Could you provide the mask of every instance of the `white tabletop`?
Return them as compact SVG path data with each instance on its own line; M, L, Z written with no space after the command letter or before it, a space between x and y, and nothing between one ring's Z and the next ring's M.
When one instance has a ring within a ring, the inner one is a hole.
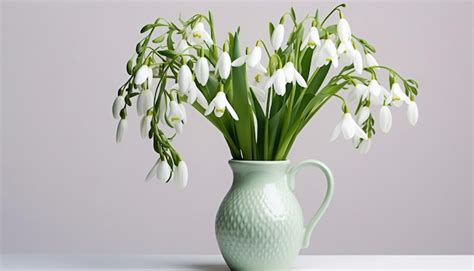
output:
M206 270L211 271L228 270L221 256L213 255L109 255L82 256L62 255L1 255L1 264L2 270L25 269L29 270L33 269L76 270L151 270ZM434 270L439 271L444 270L456 271L461 270L474 271L474 256L314 256L304 255L298 257L293 270L314 270L318 271L327 270L401 270Z

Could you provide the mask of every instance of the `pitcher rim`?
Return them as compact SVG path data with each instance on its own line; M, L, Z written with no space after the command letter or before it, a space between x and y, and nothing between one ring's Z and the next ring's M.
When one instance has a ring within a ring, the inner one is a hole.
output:
M290 160L241 160L231 159L227 161L230 164L249 164L256 165L261 164L261 165L280 164L289 164L290 162Z

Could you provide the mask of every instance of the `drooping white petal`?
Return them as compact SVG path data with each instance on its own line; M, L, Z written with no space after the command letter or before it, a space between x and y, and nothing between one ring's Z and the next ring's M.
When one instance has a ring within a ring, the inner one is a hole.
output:
M392 124L392 115L390 110L388 106L382 106L380 110L379 118L379 122L380 126L382 132L387 133L390 131Z
M332 142L332 141L336 140L339 135L340 135L341 131L342 119L336 126L333 131L331 135L330 141Z
M192 104L196 101L199 90L194 82L195 81L191 81L191 83L187 93L186 94L187 98L187 102L190 104Z
M230 56L227 52L223 51L221 55L218 62L218 67L217 67L219 74L219 76L223 79L227 79L230 73L231 69L231 60Z
M354 50L353 53L353 63L356 73L360 75L363 71L363 61L361 53L358 50Z
M373 79L370 82L368 87L370 94L376 97L377 97L381 94L382 90L380 85L377 80Z
M116 143L118 143L122 142L123 138L128 126L127 120L125 119L121 119L119 122L116 132Z
M157 168L160 161L160 159L158 159L154 164L152 167L149 171L145 178L145 182L148 182L152 180L152 178L156 177Z
M215 104L213 99L209 104L204 114L206 116L210 114L215 108Z
M167 162L165 161L160 160L158 163L156 170L156 176L159 181L163 182L163 183L167 181L171 175L171 168Z
M315 45L320 46L321 44L319 34L319 32L317 28L313 26L313 27L310 28L309 38L309 42L308 45L312 48L314 48Z
M359 145L359 152L362 154L367 154L371 147L372 141L370 138L366 140L362 140Z
M349 42L351 39L351 30L348 22L345 18L341 18L338 23L337 26L337 32L338 36L342 43L343 42Z
M363 106L360 110L357 117L357 121L358 125L361 125L369 118L370 114L370 108L366 106Z
M415 126L418 120L419 114L417 105L415 101L410 101L408 104L407 111L407 115L408 121L410 125Z
M274 81L274 86L276 94L281 96L285 95L286 89L286 77L284 71L281 69L280 69L276 71L274 75L275 76Z
M138 70L135 75L134 79L134 83L137 85L139 85L143 84L147 80L150 75L149 71L149 67L146 65L142 65Z
M379 66L379 65L375 58L372 54L368 53L366 55L366 63L367 67L375 66Z
M308 44L310 38L310 34L308 33L303 40L300 47L300 51L304 50Z
M296 81L301 87L305 88L307 87L307 83L306 82L299 72L295 70L295 77Z
M152 107L153 105L153 96L150 90L146 89L143 89L138 96L137 101L137 112L139 116L140 116L146 113L146 111Z
M368 94L368 88L366 85L359 83L358 83L350 93L348 97L349 102L358 101L361 97L366 98Z
M146 138L148 137L148 132L149 132L151 128L151 124L152 116L150 115L146 115L142 117L140 124L140 131L141 137L145 139Z
M208 105L207 101L203 94L202 95L201 91L197 91L197 101L199 105L205 109L207 109Z
M207 58L203 57L199 58L196 64L196 67L195 72L197 81L202 85L206 85L209 77L209 64Z
M273 84L275 79L275 74L273 74L266 82L264 88L265 90L270 88Z
M284 65L283 69L285 76L287 84L288 83L290 83L294 81L295 79L295 68L292 62L288 62Z
M184 161L180 161L174 172L173 180L179 189L183 189L187 186L188 180L188 168L185 162Z
M352 121L354 122L354 126L355 132L354 136L356 136L365 140L369 139L368 138L367 134L365 133L359 125L357 125L353 119Z
M280 24L276 26L272 34L271 38L271 42L274 49L276 50L280 49L281 45L282 45L285 33L284 25Z
M233 67L239 67L243 65L246 61L247 57L248 56L244 55L242 56L241 56L233 61L231 64Z
M404 102L408 104L409 104L410 100L408 96L402 90L399 84L395 82L392 86L391 89L392 92L394 96L395 99L395 97L398 98L400 101L400 105Z
M260 46L255 46L250 53L247 58L246 62L249 67L253 68L257 66L258 63L259 65L262 55L262 50Z
M190 84L192 80L192 75L191 71L187 65L185 64L183 64L180 69L178 73L178 84L181 91L185 93L188 91Z
M226 100L226 108L229 113L234 120L239 120L238 116L231 104Z
M258 63L255 68L257 70L260 72L265 73L267 73L267 69L260 63Z
M343 135L346 140L348 139L352 139L354 137L355 133L356 126L355 121L354 122L350 113L345 113L342 120L341 129Z
M123 95L120 95L119 97L118 95L114 101L112 108L113 117L116 119L119 119L120 117L120 112L123 108L125 105L125 100Z

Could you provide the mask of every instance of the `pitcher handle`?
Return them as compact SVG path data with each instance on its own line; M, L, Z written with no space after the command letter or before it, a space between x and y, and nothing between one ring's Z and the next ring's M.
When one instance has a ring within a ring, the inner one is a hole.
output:
M311 235L314 229L327 209L330 202L332 198L334 189L334 183L333 176L331 172L327 166L321 162L316 160L305 160L290 168L289 173L289 185L292 191L294 190L295 184L295 176L298 171L307 166L312 166L317 167L322 170L325 175L327 182L327 187L326 194L319 209L318 209L316 213L311 219L305 228L305 231L302 248L307 248L309 245Z

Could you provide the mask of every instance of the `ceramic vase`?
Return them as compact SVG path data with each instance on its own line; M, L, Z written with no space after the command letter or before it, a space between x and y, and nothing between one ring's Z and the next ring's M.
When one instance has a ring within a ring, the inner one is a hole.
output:
M217 213L215 226L216 236L220 250L228 266L233 270L255 271L270 270L289 270L301 249L308 247L312 231L326 210L332 198L334 186L332 172L322 163L315 160L304 161L292 167L289 161L252 161L230 160L229 164L233 172L233 184L221 204ZM315 166L323 171L327 181L327 189L325 197L320 207L308 223L304 223L303 212L293 192L296 173L305 166Z

